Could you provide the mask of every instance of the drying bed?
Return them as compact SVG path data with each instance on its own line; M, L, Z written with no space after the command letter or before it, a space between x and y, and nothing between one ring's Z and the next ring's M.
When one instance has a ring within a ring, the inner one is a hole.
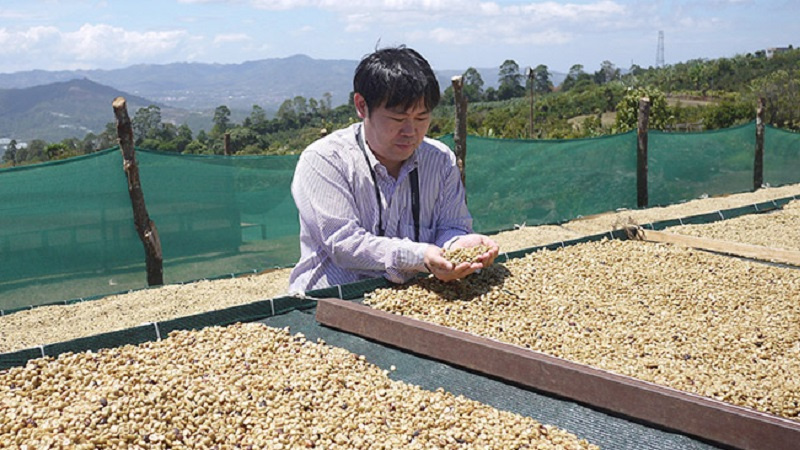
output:
M703 406L729 411L759 422L752 427L768 430L763 421L773 423L782 431L772 434L779 446L781 436L797 439L800 386L796 374L800 372L800 274L798 270L667 245L635 241L605 240L574 245L553 251L543 250L499 264L463 282L446 284L429 278L410 285L377 290L365 296L365 302L376 308L513 345L532 353L539 353L659 387L703 400ZM700 427L681 430L729 445L741 445L748 436L734 436L734 442L726 442L724 436L703 436L702 419ZM384 325L383 336L392 335L390 322ZM318 305L318 316L327 314L325 306ZM680 424L660 422L663 426L681 428ZM764 437L752 433L750 437L756 442ZM349 324L332 325L348 330ZM636 415L636 411L619 412ZM568 397L569 392L557 392Z
M800 201L794 200L781 208L767 213L744 215L723 221L704 224L681 225L669 228L667 231L680 234L757 245L772 248L800 251Z
M27 445L38 447L221 448L455 448L471 447L488 448L592 449L597 447L560 429L439 390L431 392L387 377L387 372L348 351L257 323L174 332L167 339L94 352L66 353L56 358L40 358L0 373L0 403L3 413L0 423L0 447Z

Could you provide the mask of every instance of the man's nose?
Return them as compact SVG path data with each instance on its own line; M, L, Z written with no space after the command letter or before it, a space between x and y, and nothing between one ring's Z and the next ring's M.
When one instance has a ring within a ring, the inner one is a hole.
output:
M413 135L415 130L414 128L414 124L412 119L405 119L407 120L403 120L401 128L401 133L407 135Z

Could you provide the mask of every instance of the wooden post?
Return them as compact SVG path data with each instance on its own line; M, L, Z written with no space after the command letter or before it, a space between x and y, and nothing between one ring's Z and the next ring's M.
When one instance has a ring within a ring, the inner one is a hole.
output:
M225 131L224 135L223 146L224 155L228 156L232 155L232 153L230 147L230 133Z
M163 260L161 244L155 223L150 219L147 211L141 186L137 162L135 157L133 132L126 106L126 100L122 97L117 97L112 104L116 118L118 139L123 158L123 168L128 181L128 189L133 211L135 228L144 246L148 286L163 285Z
M639 101L637 137L637 204L640 209L648 206L648 169L647 165L648 143L648 134L650 103L650 99L646 97L642 97Z
M754 165L754 173L753 192L759 189L764 185L763 172L764 138L765 127L764 126L765 100L762 96L758 98L756 125L756 139Z
M466 98L463 94L463 76L454 76L451 80L454 91L456 116L454 136L454 141L455 147L454 151L461 174L462 185L466 188L466 173L465 165L467 149L466 140L467 136L467 102Z
M534 133L534 73L533 69L529 67L528 70L528 76L530 95L530 101L529 124L529 133L528 138L532 140Z

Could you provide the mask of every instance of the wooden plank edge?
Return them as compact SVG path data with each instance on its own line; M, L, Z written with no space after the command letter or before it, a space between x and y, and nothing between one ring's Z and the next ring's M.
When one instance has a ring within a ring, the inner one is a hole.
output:
M645 241L663 243L667 243L689 247L753 259L762 260L778 263L800 266L800 252L722 240L684 235L651 230L639 229L636 233L637 237Z
M374 309L354 302L335 299L319 299L315 318L321 324L485 374L635 419L725 445L745 449L796 449L800 438L800 423L788 419L606 371L446 327Z

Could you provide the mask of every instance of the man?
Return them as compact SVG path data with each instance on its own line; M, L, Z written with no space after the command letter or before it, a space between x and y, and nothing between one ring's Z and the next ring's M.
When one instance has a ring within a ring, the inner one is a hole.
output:
M492 263L498 254L498 245L488 237L472 233L472 219L466 207L465 193L453 152L441 142L425 137L431 121L431 112L440 100L439 85L427 61L416 51L402 46L378 50L365 57L357 67L354 78L354 105L362 122L335 132L311 144L300 156L292 184L292 193L299 212L301 256L290 277L290 292L300 292L382 276L393 282L403 283L421 272L429 272L445 282L460 279ZM443 257L443 248L472 247L483 244L491 249L472 263L464 262L455 266Z

